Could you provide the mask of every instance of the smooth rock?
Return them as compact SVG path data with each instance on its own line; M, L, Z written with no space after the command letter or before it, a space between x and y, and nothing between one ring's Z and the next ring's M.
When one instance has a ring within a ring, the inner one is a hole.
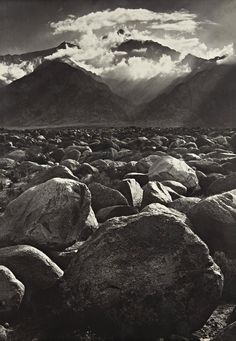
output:
M10 269L25 286L32 289L43 290L52 287L63 275L63 271L45 254L41 251L32 246L26 245L17 245L8 247L0 248L0 263Z
M156 161L150 168L148 174L150 181L156 181L173 180L179 182L189 189L190 188L195 188L198 184L198 179L196 175L196 172L183 161L170 156L166 156L158 158Z

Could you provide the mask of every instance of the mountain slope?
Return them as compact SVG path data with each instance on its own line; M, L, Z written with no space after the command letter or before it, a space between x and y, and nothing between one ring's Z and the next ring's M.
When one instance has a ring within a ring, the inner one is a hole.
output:
M67 64L57 60L49 62L45 62L38 67L34 72L0 89L0 126L35 126L85 124L97 124L110 125L114 122L121 122L128 119L127 113L131 111L131 107L127 101L112 93L108 86L98 80L89 73L81 68L74 68Z
M53 54L57 52L58 50L65 49L68 47L75 47L79 48L79 46L72 44L68 42L62 42L61 44L56 47L51 48L49 49L31 52L29 52L21 54L10 55L10 54L0 56L0 62L3 62L8 64L12 63L16 63L17 64L22 62L23 61L32 61L35 59L40 58L44 58Z
M145 121L155 122L160 126L196 126L219 127L225 126L228 127L236 127L236 64L226 65L215 65L199 72L194 72L181 80L177 85L168 92L156 97L153 101L144 106L139 114L139 121Z

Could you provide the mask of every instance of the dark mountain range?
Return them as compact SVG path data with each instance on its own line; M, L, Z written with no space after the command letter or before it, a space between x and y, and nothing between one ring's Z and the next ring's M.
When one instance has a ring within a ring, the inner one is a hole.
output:
M195 126L218 127L236 127L236 64L227 65L222 64L220 65L215 65L197 72L193 72L186 77L181 79L177 84L164 93L156 97L154 100L142 107L138 115L140 121L152 122L160 126Z
M164 55L170 56L172 60L176 60L180 57L180 53L175 50L168 47L160 44L151 40L139 40L129 39L113 49L114 51L125 52L127 56L127 58L144 56L149 59L158 60Z
M13 126L17 127L59 125L80 125L93 124L112 125L113 121L121 123L129 118L127 115L132 109L127 101L112 93L109 87L103 83L98 81L92 74L79 67L75 68L61 61L56 60L43 63L32 73L0 89L0 126Z
M57 52L58 50L65 49L68 47L75 47L79 48L79 46L77 45L72 44L68 42L62 42L61 44L56 47L51 48L49 49L38 51L30 52L22 54L15 54L13 55L9 54L1 56L0 57L0 62L3 62L8 64L13 63L17 64L22 62L25 61L32 61L35 59L39 58L41 59L49 56Z

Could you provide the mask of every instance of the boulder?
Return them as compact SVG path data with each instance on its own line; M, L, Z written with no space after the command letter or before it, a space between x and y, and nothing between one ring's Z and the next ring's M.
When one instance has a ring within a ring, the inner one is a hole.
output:
M236 190L231 191L209 197L200 201L189 210L188 215L194 227L194 230L209 247L211 252L222 251L231 258L236 258Z
M124 179L135 179L140 185L142 187L148 183L149 182L149 178L147 174L143 173L139 173L133 172L134 173L129 173L124 176Z
M177 181L184 185L186 188L190 189L195 188L198 184L198 179L195 171L185 163L185 161L177 159L173 157L169 156L164 156L156 160L150 168L148 174L150 181L157 181L172 180Z
M187 191L187 189L184 185L177 181L169 180L164 180L166 181L162 181L161 183L166 186L170 188L176 192L181 195L186 195Z
M172 201L172 199L167 187L161 184L160 182L156 181L149 181L148 184L143 187L143 196L142 207L144 207L148 205L149 204L155 203L166 204Z
M128 201L127 200L119 191L105 186L99 183L93 183L89 185L89 189L91 193L92 198L91 201L93 210L96 212L102 208L119 205L128 205Z
M151 213L157 215L163 215L167 217L167 219L170 215L170 217L174 217L177 219L179 219L184 222L190 223L186 215L172 208L169 208L164 205L157 203L152 203L154 204L150 204L143 208L141 212L146 212Z
M16 161L22 162L20 161L25 161L27 157L26 152L25 150L17 149L13 151L12 151L9 153L8 153L7 157Z
M18 163L14 160L10 158L0 158L0 169L4 169L6 170L10 169L14 169L17 164Z
M0 224L1 228L0 235L0 245L7 246L11 243L16 244L28 244L45 248L64 248L71 245L83 235L85 228L87 233L86 223L89 219L91 212L91 195L86 185L76 181L68 179L55 178L36 186L32 187L24 192L14 200L9 203L4 213L0 218ZM93 227L90 231L92 234ZM96 229L97 223L94 227Z
M116 205L118 206L113 206L100 209L97 213L96 216L98 222L102 223L109 219L114 217L127 216L133 215L138 213L138 211L135 207L124 205L126 206Z
M189 210L195 205L199 202L201 201L201 199L197 197L183 197L177 199L172 202L171 201L168 205L169 208L172 208L176 210L185 214L188 214Z
M76 173L78 170L80 166L80 163L78 161L71 159L65 159L59 163L63 166L67 167L72 173Z
M208 194L211 195L218 194L236 189L236 172L235 172L223 177L221 177L212 182L208 188Z
M76 321L108 337L121 340L148 340L173 334L187 335L201 328L216 307L222 292L223 278L218 266L214 263L205 244L195 235L185 223L173 216L166 217L166 215L147 213L143 213L127 217L113 218L104 223L91 237L87 242L83 244L65 272L65 286L68 291L68 301L76 317Z
M63 276L63 271L46 255L41 251L32 246L26 245L17 245L8 247L0 248L0 263L10 269L25 286L27 288L39 290L43 290L52 287L57 281L57 280Z
M25 288L24 286L6 266L0 265L0 314L9 314L14 312L18 310L21 304L25 292Z
M230 142L233 152L236 153L236 133L234 133L231 138Z
M143 190L138 182L134 179L125 179L121 181L118 187L119 191L123 194L128 201L129 205L135 207L140 207L143 199Z
M67 179L78 180L79 179L75 176L73 174L68 168L62 165L57 165L59 166L55 166L51 167L48 169L43 170L36 173L27 185L26 188L28 188L44 183L49 180L55 178L63 178Z

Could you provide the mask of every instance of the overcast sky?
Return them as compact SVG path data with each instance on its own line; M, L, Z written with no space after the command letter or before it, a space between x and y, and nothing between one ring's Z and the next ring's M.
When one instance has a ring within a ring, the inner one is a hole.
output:
M35 0L0 0L0 54L19 53L43 49L54 46L65 40L80 40L84 25L90 29L88 23L101 34L118 27L127 27L140 34L145 31L151 38L155 37L157 41L159 36L162 42L171 45L174 39L188 39L188 43L192 39L198 39L200 43L204 44L210 49L217 48L222 49L223 47L236 42L236 0L114 0ZM176 16L162 17L155 16L152 12L170 14L174 12L182 14L184 10L185 16L180 17ZM127 12L123 10L119 12L114 12L115 8L132 9L137 9L136 12ZM105 12L88 17L89 12ZM151 10L147 12L139 11L139 8ZM116 18L119 13L119 18L116 26ZM108 25L104 24L107 19ZM179 46L170 46L176 48Z

